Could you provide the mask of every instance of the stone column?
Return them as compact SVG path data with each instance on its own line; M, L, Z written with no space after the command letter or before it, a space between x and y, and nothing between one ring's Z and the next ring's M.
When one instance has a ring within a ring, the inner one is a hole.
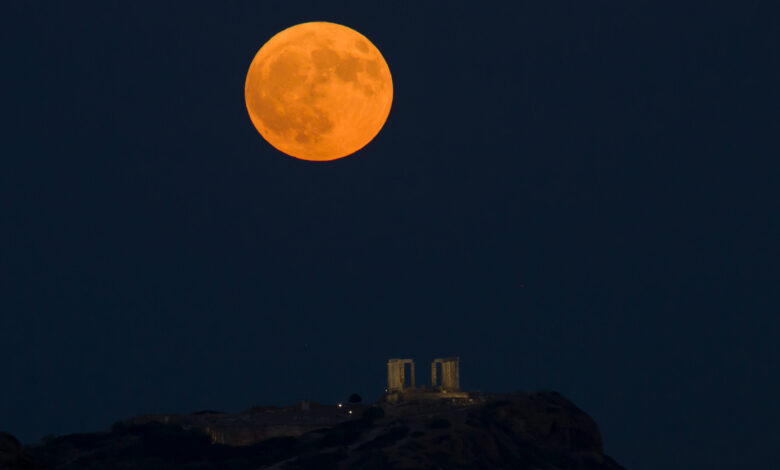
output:
M459 370L459 358L456 358L454 362L454 368L453 383L455 390L456 391L460 391Z
M402 381L400 384L399 381L400 376L398 371L399 361L390 359L387 364L388 366L388 392L391 392L399 390L402 388Z
M460 390L459 381L459 358L455 357L450 357L452 358L438 359L434 362L440 362L442 365L441 387L445 390L454 392Z
M394 383L393 382L393 369L392 362L388 360L387 365L387 392L392 391Z
M415 366L414 361L410 361L410 371L411 375L410 386L411 388L415 388Z

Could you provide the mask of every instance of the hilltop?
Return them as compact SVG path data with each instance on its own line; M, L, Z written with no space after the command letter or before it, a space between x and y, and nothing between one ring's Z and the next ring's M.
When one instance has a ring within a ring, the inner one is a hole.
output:
M446 399L411 398L393 403L382 402L372 405L324 405L303 402L291 407L258 407L236 414L206 411L185 415L146 415L116 423L109 431L53 437L37 445L23 447L9 434L0 434L0 469L42 469L65 470L111 468L134 469L367 469L570 469L619 470L624 469L604 453L600 432L595 422L567 399L554 392L515 393L498 395L469 394L465 397Z

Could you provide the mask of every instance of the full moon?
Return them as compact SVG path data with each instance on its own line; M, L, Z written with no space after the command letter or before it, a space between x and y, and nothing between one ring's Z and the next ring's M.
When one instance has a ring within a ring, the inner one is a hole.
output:
M300 159L318 161L334 160L351 154L361 149L379 133L389 114L393 96L392 78L387 64L378 49L363 35L345 26L327 22L311 22L293 26L278 33L260 48L250 65L245 84L245 100L251 121L264 139L281 152Z

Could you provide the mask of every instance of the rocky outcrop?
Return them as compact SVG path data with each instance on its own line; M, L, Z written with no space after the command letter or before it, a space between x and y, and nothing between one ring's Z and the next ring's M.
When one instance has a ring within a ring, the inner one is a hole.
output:
M114 426L110 432L55 437L28 449L41 468L64 470L88 468L163 469L328 469L529 469L561 470L566 469L621 470L621 466L604 454L598 427L592 419L559 394L552 392L537 392L500 395L459 394L456 398L443 398L438 394L423 394L395 403L383 402L351 411L342 406L309 405L284 408L256 408L245 414L203 413L188 415L161 415L163 419L137 418ZM278 437L264 438L256 431L264 426L266 430L284 425L289 426ZM215 438L216 427L228 441L253 442L248 445L225 445ZM2 447L18 454L19 446L13 442ZM328 416L331 422L317 429L310 429Z
M304 401L292 406L282 407L267 406L263 407L256 406L246 411L234 414L211 411L203 411L185 415L179 414L161 414L137 416L117 424L128 426L134 426L157 422L163 424L180 426L185 429L198 429L211 437L213 443L226 444L233 446L248 446L274 437L299 436L314 430L334 426L342 422L353 419L360 415L366 406L354 403L338 405L325 405Z
M18 440L10 434L4 432L0 432L0 470L18 470L33 469L34 466L30 456L26 453Z
M540 392L489 396L477 396L467 399L441 400L416 400L383 407L386 416L375 421L371 428L346 447L347 451L336 468L380 468L419 469L428 468L463 469L484 468L488 469L519 468L573 469L582 468L618 470L622 468L603 453L601 436L596 423L577 407L555 392ZM305 468L317 454L297 458L287 463L287 469ZM323 450L318 454L320 459L333 458L345 447L334 446Z

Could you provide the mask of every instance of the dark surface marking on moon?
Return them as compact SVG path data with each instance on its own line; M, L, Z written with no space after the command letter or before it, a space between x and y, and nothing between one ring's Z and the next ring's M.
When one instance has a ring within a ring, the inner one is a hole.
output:
M262 81L259 85L260 93L250 95L259 118L268 130L277 134L282 134L292 131L295 135L295 140L303 144L318 140L333 128L333 124L324 111L306 105L300 99L291 99L291 94L305 90L309 91L309 99L314 99L315 93L311 86L307 86L306 65L308 61L301 55L293 52L285 52L268 65L268 79Z
M344 56L335 50L323 47L313 50L310 54L313 63L318 72L309 82L310 89L307 95L311 98L315 98L320 95L315 90L316 86L330 81L330 75L334 70L337 77L345 82L351 83L365 95L370 96L374 95L375 91L374 87L379 83L380 90L382 85L381 76L381 68L377 60L364 59L350 54ZM371 79L372 84L359 84L358 73L366 72ZM363 40L357 40L354 45L359 49L368 52L368 46Z
M366 66L365 70L371 78L378 80L381 76L381 66L377 60L366 61Z
M341 58L341 60L336 68L336 75L345 82L357 82L357 73L362 70L362 61L356 57L350 55L350 56Z
M321 87L336 78L352 85L366 96L371 96L384 87L382 79L382 69L379 60L361 58L350 53L341 54L325 41L309 53L309 57L293 51L283 51L267 67L268 77L257 84L259 93L250 95L253 108L266 128L276 134L292 133L296 142L303 144L319 141L333 129L334 125L325 111L317 108L316 101L325 94ZM368 44L362 40L356 40L353 45L365 54L370 50ZM361 83L358 78L358 73L367 73L369 83ZM313 39L313 35L306 35L305 39Z
M335 51L331 49L321 48L312 51L310 55L314 64L317 69L327 69L331 67L335 67L339 61L339 54Z

